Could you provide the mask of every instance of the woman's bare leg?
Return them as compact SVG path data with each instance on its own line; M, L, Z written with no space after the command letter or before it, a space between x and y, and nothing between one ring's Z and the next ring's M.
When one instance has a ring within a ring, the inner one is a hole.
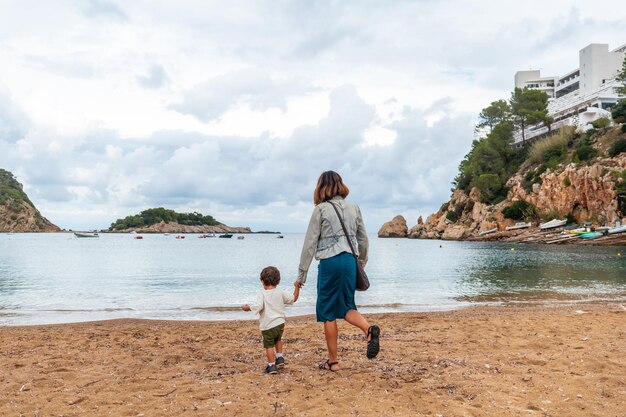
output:
M324 322L324 330L330 362L337 362L337 341L338 333L337 324L336 320L332 321L328 321ZM333 365L331 370L338 370L338 365Z
M347 322L361 329L367 337L368 331L370 326L367 320L356 310L349 310L344 318Z

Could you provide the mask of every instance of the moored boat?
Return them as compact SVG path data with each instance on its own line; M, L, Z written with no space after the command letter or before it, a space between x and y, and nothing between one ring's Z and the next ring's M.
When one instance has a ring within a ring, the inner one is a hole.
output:
M507 231L511 230L515 230L527 228L531 227L532 223L530 222L525 223L523 222L517 222L519 223L515 223L515 225L506 227L506 228Z
M617 226L608 230L608 234L615 234L622 233L626 232L626 225L622 226Z
M94 233L78 232L74 232L74 235L78 238L95 238L99 237L98 233Z
M603 233L599 232L589 232L585 233L578 236L582 239L594 239L603 236Z
M219 238L232 238L233 236L233 234L229 233L225 233L220 235L219 234Z
M559 227L565 226L567 222L567 219L561 219L563 220L558 219L554 219L547 222L540 224L539 227L540 230L547 230Z
M479 235L480 236L482 236L494 233L498 231L498 227L496 227L494 228L480 232Z

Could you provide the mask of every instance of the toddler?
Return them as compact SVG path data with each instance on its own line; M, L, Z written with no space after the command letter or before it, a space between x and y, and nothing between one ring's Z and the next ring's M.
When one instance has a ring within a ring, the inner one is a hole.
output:
M263 345L266 350L268 364L265 370L266 373L273 374L277 374L277 368L285 365L282 338L285 325L285 305L294 303L298 299L300 287L299 283L294 283L294 294L287 294L277 287L280 281L280 273L278 269L272 266L268 266L261 271L260 278L264 289L258 293L255 304L251 305L243 305L242 309L245 311L252 311L259 314L260 318L259 320L260 328L263 340Z

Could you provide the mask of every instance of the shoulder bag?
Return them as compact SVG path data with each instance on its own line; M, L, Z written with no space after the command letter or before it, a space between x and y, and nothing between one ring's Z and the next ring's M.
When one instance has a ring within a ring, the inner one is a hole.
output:
M334 209L338 217L351 250L356 262L357 269L356 278L357 279L356 286L356 291L364 291L368 289L370 285L370 283L365 271L361 262L356 255L356 253L351 241L348 231L342 218L337 208L334 204L329 201L329 203Z

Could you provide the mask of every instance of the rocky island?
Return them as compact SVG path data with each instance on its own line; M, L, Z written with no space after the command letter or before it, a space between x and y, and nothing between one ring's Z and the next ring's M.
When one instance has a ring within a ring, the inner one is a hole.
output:
M22 184L18 182L12 173L4 169L0 169L0 232L56 232L61 230L60 228L49 221L38 211L23 190Z
M601 245L626 245L626 233L606 234L593 239L574 239L563 230L567 224L573 228L586 226L588 231L602 230L626 224L626 100L622 100L613 108L612 116L600 118L584 129L566 125L557 131L531 142L522 142L520 146L513 146L515 134L515 115L507 103L502 100L483 110L482 119L498 104L505 110L489 120L489 133L479 140L475 140L469 153L461 163L451 198L425 220L420 216L415 226L409 228L401 215L383 225L378 232L378 237L403 237L425 239L464 240L499 240L513 242L596 244ZM564 227L543 230L537 226L553 219L564 219Z
M160 207L145 210L136 215L132 215L115 221L109 228L110 232L128 233L132 231L139 233L236 233L240 234L245 233L251 233L250 227L229 227L219 222L209 215L205 215L196 212L192 213L181 213Z

